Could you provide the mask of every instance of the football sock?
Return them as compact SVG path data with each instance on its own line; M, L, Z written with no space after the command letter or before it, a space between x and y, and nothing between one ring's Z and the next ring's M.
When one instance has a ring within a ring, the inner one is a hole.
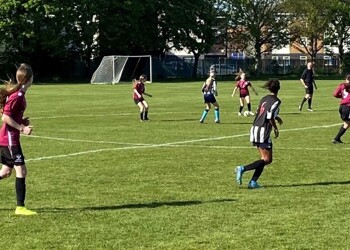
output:
M259 169L257 168L264 167L265 165L265 161L263 160L258 160L254 162L245 166L244 167L244 171L249 171L255 169Z
M308 108L311 109L312 99L313 98L309 98L308 101Z
M144 120L148 120L148 111L145 111L144 114Z
M241 113L244 107L245 106L240 106L239 109L240 114Z
M140 120L143 120L143 112L140 112Z
M258 180L264 169L264 165L262 165L255 169L252 179L252 181L256 181L255 182Z
M202 114L202 116L200 120L204 121L209 111L208 109L205 109Z
M249 112L251 112L251 103L248 103L247 106Z
M220 117L219 108L215 108L214 112L215 114L215 120L219 121L220 120L219 117L220 119L219 115Z
M302 107L306 101L307 99L304 97L300 105Z
M24 206L24 205L26 190L25 178L20 178L16 177L15 187L16 191L17 201L17 206Z
M336 141L341 140L339 139L343 136L347 129L346 129L342 126L341 126L338 133L334 139L334 140L338 140Z

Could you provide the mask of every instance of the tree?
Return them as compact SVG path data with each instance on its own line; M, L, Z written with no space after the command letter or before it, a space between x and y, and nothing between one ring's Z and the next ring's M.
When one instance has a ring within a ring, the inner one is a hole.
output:
M194 64L192 74L194 78L197 74L197 68L200 55L208 53L215 42L216 34L216 30L220 24L219 13L217 5L217 1L213 0L183 0L185 1L168 0L171 7L164 15L165 21L169 25L168 28L171 35L170 41L175 49L186 49L194 55Z
M330 13L329 8L331 0L325 0L321 1L317 0L310 0L306 1L302 0L287 0L286 6L289 13L293 18L290 26L288 27L293 35L292 39L294 42L294 47L301 52L306 53L310 56L313 62L316 57L317 53L324 47L325 35L329 29L330 17Z
M290 43L289 30L287 29L290 15L286 14L282 0L227 0L230 16L230 20L229 25L233 36L230 37L230 43L239 45L235 48L245 50L252 48L252 52L256 60L256 73L259 75L261 71L261 62L262 54L270 52L274 49L280 48Z
M345 51L344 47L350 43L349 35L350 27L350 6L349 8L350 0L333 0L328 8L330 11L330 28L328 32L328 38L325 42L329 41L332 45L333 42L338 48L339 54L339 74L343 74L344 67Z

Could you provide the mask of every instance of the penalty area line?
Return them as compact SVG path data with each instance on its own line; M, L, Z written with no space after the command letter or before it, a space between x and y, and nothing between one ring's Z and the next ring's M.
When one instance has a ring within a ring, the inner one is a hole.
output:
M247 136L250 134L238 134L240 135L224 136L220 137L206 138L190 140L174 142L159 144L136 145L126 147L118 148L107 148L103 149L91 150L79 152L68 154L56 155L34 158L26 160L28 162L46 160L58 158L62 158L82 155L87 154L104 152L109 151L114 151L134 149L147 148L153 148L171 146L175 146L179 145L192 143L197 142L210 141L227 139ZM325 125L306 127L290 129L280 130L281 132L298 131L310 129L327 128L336 126L340 126L338 122L337 124Z

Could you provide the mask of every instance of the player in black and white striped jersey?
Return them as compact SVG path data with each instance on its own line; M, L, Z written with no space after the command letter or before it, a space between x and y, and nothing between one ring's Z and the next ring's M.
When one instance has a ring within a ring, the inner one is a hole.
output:
M255 171L247 187L252 189L261 187L257 182L264 169L264 167L272 162L272 142L270 135L273 129L276 139L279 135L279 131L277 126L276 121L281 125L283 123L282 119L278 117L279 109L281 101L277 96L278 92L280 88L280 82L275 79L267 81L264 87L270 91L270 94L262 98L258 107L256 115L252 126L250 132L250 141L258 148L260 155L261 159L247 165L243 166L238 166L236 169L236 180L239 185L243 184L242 183L242 176L244 172L248 171L255 170Z
M205 106L206 104L205 110L204 110L200 119L200 123L204 123L204 121L208 113L211 108L211 103L214 107L215 121L215 123L220 123L220 118L219 105L215 97L216 96L218 96L217 86L217 82L215 79L215 68L211 68L210 71L209 76L206 80L202 86L202 90Z

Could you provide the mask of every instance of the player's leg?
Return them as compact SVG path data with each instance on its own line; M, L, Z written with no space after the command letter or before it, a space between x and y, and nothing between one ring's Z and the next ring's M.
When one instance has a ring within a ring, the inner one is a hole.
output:
M10 167L6 165L2 165L2 167L0 171L0 180L3 179L4 179L10 176L12 172L13 168L10 168Z
M211 107L210 101L206 100L208 99L208 95L205 95L204 98L205 106L206 104L205 110L204 110L200 119L200 123L203 123Z
M299 111L301 111L303 107L303 106L307 99L308 101L309 97L308 90L306 87L305 90L306 93L300 105L299 106Z
M255 161L247 165L243 166L237 166L236 169L236 178L237 184L241 185L242 183L242 177L244 172L264 168L265 164L265 162L262 157L260 150L260 146L258 145L257 149L258 148L261 158L261 159Z
M14 168L16 173L15 190L16 190L17 206L15 212L16 215L36 215L37 213L26 208L25 206L26 186L26 182L27 170L26 165L15 165Z
M251 110L251 104L250 95L247 95L245 98L245 102L247 103L247 107L248 109L249 115L255 115Z
M340 127L338 132L336 136L333 140L333 142L334 144L339 143L343 143L341 139L341 138L345 133L349 127L350 121L350 107L346 105L340 105L339 110L340 115L342 120L343 120L343 125Z
M142 103L144 107L143 117L143 121L144 120L148 121L149 120L148 118L148 114L149 106L147 102L145 101L147 100L143 100Z
M261 188L261 186L257 182L263 171L265 166L271 163L272 161L272 146L271 148L265 147L259 147L260 157L261 155L261 160L260 164L256 167L253 175L248 185L248 188L253 189L257 188Z
M140 121L143 121L144 117L143 119L143 116L145 109L143 102L140 100L136 102L138 103L137 104L139 108L140 112Z
M215 101L213 104L214 108L215 118L215 123L220 123L220 117L219 104Z
M242 111L244 107L244 97L240 97L239 99L240 105L238 115L241 116L242 115Z
M312 101L313 93L313 89L311 88L309 88L309 92L308 105L308 111L313 111L312 106Z
M0 180L3 179L4 179L10 176L13 170L13 164L12 155L9 149L9 147L5 146L0 146L0 152L2 164L2 167L0 171Z

